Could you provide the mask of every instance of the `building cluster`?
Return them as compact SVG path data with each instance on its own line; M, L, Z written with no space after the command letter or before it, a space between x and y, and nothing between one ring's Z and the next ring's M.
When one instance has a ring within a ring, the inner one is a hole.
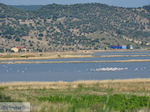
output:
M16 53L21 52L26 52L26 48L22 47L15 47L10 49L12 50L11 51Z

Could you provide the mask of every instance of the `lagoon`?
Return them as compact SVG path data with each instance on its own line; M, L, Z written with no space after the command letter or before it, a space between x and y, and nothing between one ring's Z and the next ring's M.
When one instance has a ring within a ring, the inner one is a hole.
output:
M0 82L20 81L68 81L87 80L96 80L115 79L120 79L139 78L150 78L150 62L131 62L129 63L62 63L58 64L54 63L48 64L11 64L5 65L1 64L0 67ZM99 68L113 68L111 67L124 68L129 68L121 71L103 71L95 72L92 70Z

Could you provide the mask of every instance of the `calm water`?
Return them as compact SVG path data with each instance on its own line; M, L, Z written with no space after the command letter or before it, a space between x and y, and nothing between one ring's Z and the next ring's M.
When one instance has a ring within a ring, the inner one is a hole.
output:
M14 64L4 65L0 65L0 82L13 81L61 81L67 81L86 80L95 80L114 79L119 79L138 78L150 78L150 62L136 62L134 63L75 63L67 64L63 63L59 64ZM92 72L93 69L100 68L105 68L107 67L113 67L124 68L128 68L127 70L119 71L106 71L96 72Z
M47 64L11 64L3 65L5 64L0 64L0 82L17 81L67 81L86 80L95 80L114 79L120 79L139 78L150 78L150 62L132 62L130 63L67 63L53 64L55 63ZM93 58L84 58L78 59L80 58L74 59L64 59L46 60L39 60L42 61L87 61L106 60L118 60L137 59L150 59L150 55L145 57L121 57ZM121 68L129 68L121 71L105 71L93 72L93 70L100 68L116 68L114 67ZM125 52L117 52L120 53L127 53ZM129 54L132 55L133 51ZM96 53L97 56L100 53ZM150 52L146 52L147 54L150 53ZM29 61L33 61L35 60L31 60ZM144 52L140 53L141 54Z

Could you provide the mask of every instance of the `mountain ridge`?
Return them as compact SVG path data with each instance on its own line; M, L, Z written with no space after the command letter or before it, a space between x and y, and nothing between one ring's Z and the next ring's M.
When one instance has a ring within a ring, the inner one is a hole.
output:
M30 11L40 9L43 5L9 5L11 6L19 9L28 10L32 10Z

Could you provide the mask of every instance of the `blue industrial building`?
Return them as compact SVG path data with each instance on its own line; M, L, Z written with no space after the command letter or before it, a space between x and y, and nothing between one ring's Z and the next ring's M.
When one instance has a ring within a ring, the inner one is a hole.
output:
M133 49L133 45L129 45L129 46L124 45L118 46L113 45L109 47L111 48L109 49Z
M113 45L109 47L112 49L127 49L127 46L126 45L120 46L113 46Z

